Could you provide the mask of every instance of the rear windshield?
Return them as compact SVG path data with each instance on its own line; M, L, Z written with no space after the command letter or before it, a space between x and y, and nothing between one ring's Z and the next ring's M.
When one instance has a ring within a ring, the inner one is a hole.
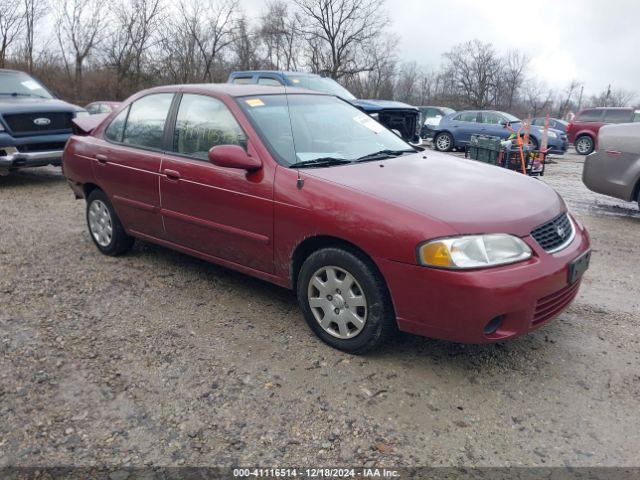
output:
M576 120L582 122L591 122L600 121L602 114L602 110L584 110L578 114Z
M52 95L37 81L25 73L19 72L0 72L0 96L29 97L52 98Z

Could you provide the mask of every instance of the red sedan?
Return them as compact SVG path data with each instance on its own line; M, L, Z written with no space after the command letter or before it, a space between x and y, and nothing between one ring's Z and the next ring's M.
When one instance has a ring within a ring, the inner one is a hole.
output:
M229 84L160 87L138 93L106 118L88 117L75 120L83 134L71 137L63 157L64 173L77 197L86 199L88 229L99 251L110 256L129 251L135 238L163 245L295 290L304 315L311 329L330 346L357 354L378 346L396 329L458 342L483 343L509 339L536 329L561 312L575 297L589 261L589 236L583 226L569 214L563 200L545 183L500 168L413 147L370 117L336 97L302 89Z

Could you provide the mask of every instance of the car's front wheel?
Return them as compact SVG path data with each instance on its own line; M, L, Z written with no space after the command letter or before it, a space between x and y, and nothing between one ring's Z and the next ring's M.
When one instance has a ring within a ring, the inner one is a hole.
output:
M125 231L113 207L106 194L101 190L93 190L89 195L87 199L86 213L87 223L91 237L99 251L105 255L116 256L121 254L131 249L134 242L134 238L128 235Z
M444 152L448 152L453 149L454 143L452 135L446 132L442 132L437 135L434 140L434 145L437 151Z
M308 324L317 336L330 346L349 353L360 354L375 348L382 344L395 330L395 317L389 295L384 282L374 265L365 257L340 248L331 247L316 251L305 260L298 275L297 290L298 301Z
M594 148L594 142L592 138L588 135L584 135L577 138L574 144L575 149L578 154L583 155L587 155L593 152Z

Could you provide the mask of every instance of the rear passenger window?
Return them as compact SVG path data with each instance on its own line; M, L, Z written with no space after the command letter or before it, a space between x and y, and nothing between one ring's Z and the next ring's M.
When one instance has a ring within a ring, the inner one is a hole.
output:
M274 78L263 77L259 77L258 84L262 85L271 86L282 86L281 82Z
M159 150L163 148L164 131L166 120L173 98L173 93L164 93L162 94L154 94L148 95L132 103L129 109L130 111L125 128L122 142L130 145Z
M585 110L579 114L576 120L582 122L596 122L601 120L602 115L603 111L601 110Z
M604 121L607 123L628 123L632 121L632 112L629 110L616 110L612 109L606 111Z
M454 118L454 120L466 122L476 122L477 117L477 113L475 112L465 112L458 115Z
M107 128L105 132L105 138L111 141L120 143L122 140L126 118L129 110L130 109L126 108L115 117L111 122Z
M207 96L191 94L184 94L181 101L177 116L173 142L173 151L185 155L199 159L208 160L208 152L214 145L239 145L246 149L246 135L227 107L220 100Z
M634 112L633 122L640 122L640 111L635 111L637 112Z

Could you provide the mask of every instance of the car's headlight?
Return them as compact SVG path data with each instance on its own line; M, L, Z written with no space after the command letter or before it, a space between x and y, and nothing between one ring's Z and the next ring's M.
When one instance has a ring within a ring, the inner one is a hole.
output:
M75 118L85 117L90 115L89 112L85 111L78 111L76 112L75 113Z
M507 234L485 234L446 238L425 242L418 247L418 261L421 265L433 267L452 269L467 269L489 267L508 264L525 260L531 258L531 250L527 244L518 237Z
M556 132L548 131L548 138L558 138L558 136Z

